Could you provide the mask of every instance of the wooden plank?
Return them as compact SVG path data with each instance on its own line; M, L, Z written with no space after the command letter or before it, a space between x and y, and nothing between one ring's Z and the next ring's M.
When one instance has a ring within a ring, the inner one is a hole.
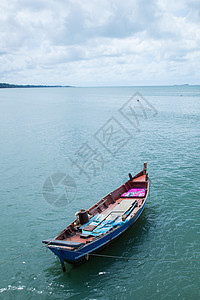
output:
M113 212L117 211L118 212L124 212L128 210L136 200L134 199L132 197L130 202L130 198L127 199L125 199L122 201L116 206L114 208L112 211Z
M146 175L147 174L143 175L134 179L133 178L133 182L142 181L140 182L145 182L146 180Z

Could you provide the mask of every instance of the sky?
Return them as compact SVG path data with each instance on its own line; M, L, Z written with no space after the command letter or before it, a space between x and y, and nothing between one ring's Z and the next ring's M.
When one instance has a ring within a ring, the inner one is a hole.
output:
M134 86L157 85L190 84L200 84L200 4L199 0L112 0L0 0L0 82L20 84L35 84L85 86Z

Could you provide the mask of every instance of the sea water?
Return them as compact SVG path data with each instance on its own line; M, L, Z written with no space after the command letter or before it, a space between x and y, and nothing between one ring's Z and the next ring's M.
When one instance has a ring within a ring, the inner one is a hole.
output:
M185 86L80 88L48 88L0 89L0 199L1 203L0 232L1 241L0 276L0 299L7 299L200 299L200 174L199 170L200 144L200 86ZM143 213L137 223L125 234L99 253L104 257L90 257L88 262L79 266L67 266L67 272L63 273L61 269L59 259L42 246L41 240L54 237L72 221L77 210L90 207L108 193L128 180L128 173L134 174L142 170L144 161L148 161L148 170L151 181L150 195Z

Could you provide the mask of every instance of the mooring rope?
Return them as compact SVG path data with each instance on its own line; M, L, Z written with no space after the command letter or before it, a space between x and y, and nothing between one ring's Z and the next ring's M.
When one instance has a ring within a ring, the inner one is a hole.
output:
M45 245L41 245L43 246L38 247L26 252L20 254L12 258L6 260L2 262L0 262L0 265L5 263L8 262L9 262L18 258L26 255L33 252L48 246L53 240L53 239L50 241Z
M85 253L84 255L88 258L90 257L88 256L93 256L100 257L116 259L132 260L145 261L154 261L173 262L200 262L200 259L185 259L181 258L179 259L153 258L137 258L120 256L112 255L108 255L92 253ZM0 265L9 262L33 252L48 246L51 242L53 239L46 244L42 246L38 247L26 252L20 254L14 257L1 262L0 261ZM154 182L159 184L160 183L165 186L170 187L173 189L180 189L182 188L172 186L172 185L157 181L158 180L153 180ZM149 178L150 183L149 188L149 199L150 197L150 188L152 185L152 180ZM193 192L190 194L193 194L199 196L199 194ZM77 253L84 254L81 252L75 251Z
M122 259L128 261L128 260L143 261L153 261L172 262L200 262L200 259L195 259L179 258L175 259L171 258L149 258L135 257L131 257L112 255L103 254L91 253L86 253L83 255L87 258L85 259L89 259L89 256L92 256L105 258L118 259L116 260ZM48 246L50 242L48 244L38 247L26 252L20 254L12 258L6 260L2 262L0 262L0 265L14 260L21 257L29 254L33 252ZM75 251L75 253L83 254L83 253L79 251ZM73 252L72 250L71 252Z
M172 259L160 258L162 259L158 258L137 258L121 256L110 255L96 254L91 254L93 253L89 254L90 253L86 254L89 256L93 256L109 258L118 259L123 259L128 261L128 260L151 261L158 261L175 262L185 262L183 261L192 262L200 262L200 259Z
M174 186L170 184L166 183L162 181L156 180L158 179L154 180L153 178L153 185L155 186L156 184L160 184L166 187L168 187L174 190L174 191L178 190L183 191L183 188L182 188L178 186ZM199 197L200 195L200 191L199 193L197 192L189 191L189 193ZM152 185L152 180L150 180L150 185ZM159 188L161 191L160 187L156 187L157 191ZM170 193L170 190L169 191Z
M5 263L8 262L9 262L18 258L26 255L35 251L44 247L45 246L41 246L39 247L38 247L29 251L22 253L12 258L6 260L2 262L0 262L0 265Z

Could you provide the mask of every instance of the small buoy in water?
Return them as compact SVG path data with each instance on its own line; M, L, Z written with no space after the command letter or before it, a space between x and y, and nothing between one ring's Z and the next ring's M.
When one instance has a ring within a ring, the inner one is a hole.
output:
M137 99L137 102L139 102L139 99Z

